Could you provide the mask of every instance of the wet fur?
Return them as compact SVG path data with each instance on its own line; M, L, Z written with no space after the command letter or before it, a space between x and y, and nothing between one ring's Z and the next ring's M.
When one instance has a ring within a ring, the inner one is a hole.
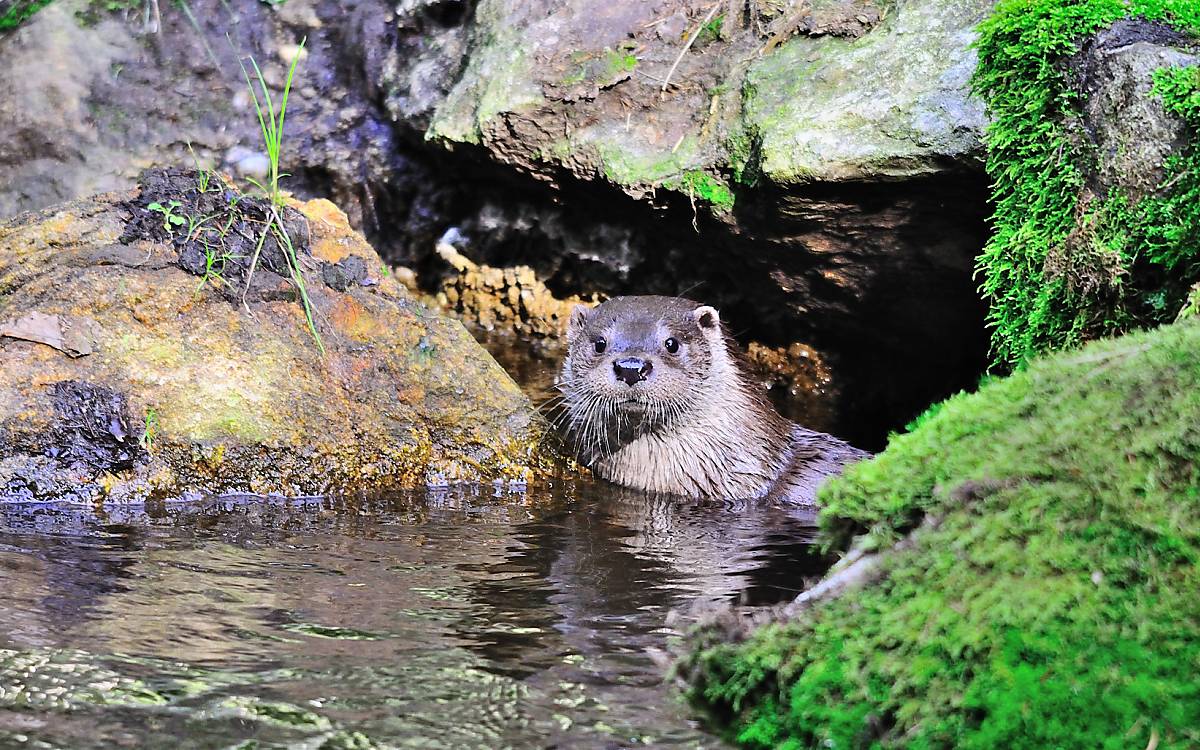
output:
M779 416L767 401L760 387L748 379L737 344L728 336L715 310L692 301L666 297L626 297L613 299L589 312L580 307L572 319L568 335L569 351L559 376L565 404L564 421L580 460L603 479L638 489L706 499L752 499L769 497L812 506L821 481L866 454L829 435L802 428ZM612 361L627 354L643 357L655 363L650 378L633 389L611 377ZM659 343L670 336L681 342L679 354L671 355ZM635 399L645 407L640 411L623 410L617 405L620 399ZM594 352L594 343L601 338L612 344L602 355Z

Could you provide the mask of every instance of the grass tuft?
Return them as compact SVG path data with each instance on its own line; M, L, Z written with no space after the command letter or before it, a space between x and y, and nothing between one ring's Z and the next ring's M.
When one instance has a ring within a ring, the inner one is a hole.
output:
M269 87L256 61L251 56L250 61L256 76L253 82L245 65L239 62L253 101L260 128L260 132L269 163L267 185L252 181L264 194L271 207L271 219L264 228L251 260L243 297L243 305L259 260L262 247L268 234L273 232L286 255L292 280L298 289L308 328L321 353L325 353L323 342L315 324L315 312L307 291L295 249L280 215L285 203L280 187L280 180L288 175L280 172L280 157L282 153L286 112L295 72L304 50L306 39L302 39L288 71L277 110Z

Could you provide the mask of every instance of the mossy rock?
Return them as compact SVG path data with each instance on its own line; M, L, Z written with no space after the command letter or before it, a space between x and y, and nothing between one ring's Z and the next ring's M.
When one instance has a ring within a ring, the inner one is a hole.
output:
M1186 305L1190 287L1200 280L1200 105L1200 56L1200 5L1192 0L1004 0L980 27L979 64L972 83L987 103L989 123L985 136L995 206L994 233L978 260L982 288L989 301L994 354L999 363L1019 365L1037 354L1173 320Z
M872 581L732 641L712 627L695 633L682 672L690 678L690 695L741 745L758 748L856 747L985 748L1180 748L1200 746L1200 485L1200 324L1190 322L1107 341L1032 363L1026 371L949 400L872 461L852 467L822 492L824 538L840 547L865 529L861 544L885 549Z
M661 189L674 191L726 217L731 214L739 183L751 184L760 176L780 185L907 178L942 173L952 166L977 168L981 154L982 102L970 94L969 80L974 67L974 27L991 9L995 0L828 0L800 5L751 4L744 13L704 14L704 8L664 4L586 0L565 9L510 0L481 0L475 11L470 57L463 74L439 104L425 135L452 148L457 144L479 145L497 160L556 180L564 171L584 180L606 180L637 198L649 199ZM402 80L382 82L395 99L411 84Z
M161 209L184 213L199 202L182 186L177 208L164 196L129 193L104 195L0 222L0 462L0 497L22 500L139 500L198 492L321 493L343 489L381 489L460 481L527 480L538 465L543 424L517 386L459 323L420 305L386 271L378 256L332 204L318 200L283 210L323 351L309 328L295 279L286 271L273 238L267 240L244 302L241 293L247 249L255 246L265 208L221 185L208 188L238 206L236 212L204 226L231 225L224 238L208 235L231 256L205 276L196 266L194 217L175 225Z
M824 181L896 179L942 172L951 161L974 168L982 155L981 137L984 121L982 101L971 96L969 82L975 66L975 27L992 10L993 0L896 0L882 23L859 39L801 34L751 65L743 91L742 128L760 143L758 171L777 185Z

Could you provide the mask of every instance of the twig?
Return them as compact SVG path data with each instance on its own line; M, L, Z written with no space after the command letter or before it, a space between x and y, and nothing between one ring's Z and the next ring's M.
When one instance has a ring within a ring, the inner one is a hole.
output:
M255 249L250 262L245 285L242 295L241 302L246 311L250 313L250 309L247 303L247 296L251 288L251 284L261 251L271 227L273 219L269 218L264 229L262 234L257 242Z
M683 58L694 43L707 24L716 13L721 4L719 2L714 4L701 22L695 28L669 70L662 84L661 91L664 96L674 73Z
M663 83L664 79L658 77L641 70L635 67L635 72L640 75L644 77L657 83Z

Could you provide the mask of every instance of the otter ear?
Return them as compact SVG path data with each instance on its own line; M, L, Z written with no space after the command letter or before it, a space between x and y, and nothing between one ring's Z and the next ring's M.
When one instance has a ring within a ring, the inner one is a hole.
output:
M572 308L567 329L567 338L568 344L573 343L582 333L587 324L589 308L584 304L578 304Z
M703 329L716 329L720 321L718 312L715 308L705 305L696 308L692 314L698 325Z

